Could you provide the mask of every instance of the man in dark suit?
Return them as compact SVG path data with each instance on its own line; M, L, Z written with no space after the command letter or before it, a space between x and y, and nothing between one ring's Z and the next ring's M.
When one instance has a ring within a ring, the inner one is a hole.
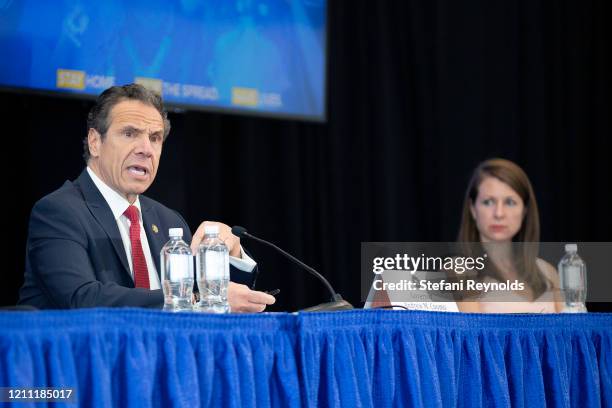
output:
M185 241L190 242L194 251L203 238L204 222L192 237L185 221L178 213L143 195L155 178L164 142L169 133L170 125L160 97L139 85L110 87L101 94L88 116L88 134L84 142L84 156L88 166L74 182L67 181L62 187L36 203L31 213L26 254L25 282L21 289L19 303L42 308L68 308L110 306L162 307L163 299L159 276L159 253L168 238L168 228L183 228ZM232 280L247 284L229 283L228 298L232 311L258 312L274 302L274 298L266 293L251 290L247 285L253 282L257 264L242 250L239 240L226 224L219 224L220 236L229 248Z

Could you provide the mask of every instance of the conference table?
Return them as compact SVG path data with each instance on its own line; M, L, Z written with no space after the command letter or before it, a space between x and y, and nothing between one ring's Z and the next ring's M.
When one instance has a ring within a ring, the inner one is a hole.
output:
M384 407L393 406L428 407L612 407L612 314L552 315L490 315L416 311L362 310L315 313L278 313L217 315L193 313L173 313L132 308L99 308L68 311L0 312L0 387L15 389L42 387L74 390L73 402L59 402L57 406L81 406L188 407L211 406L247 407L256 406L289 407ZM41 406L25 399L14 406Z

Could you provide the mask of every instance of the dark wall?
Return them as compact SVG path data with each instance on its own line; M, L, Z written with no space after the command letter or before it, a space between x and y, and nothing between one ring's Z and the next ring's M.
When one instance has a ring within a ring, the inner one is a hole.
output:
M328 60L328 122L321 124L196 112L170 114L174 129L165 145L158 177L148 195L182 212L194 230L205 218L248 227L252 232L276 242L329 277L333 285L355 304L359 304L359 257L361 241L420 241L455 240L464 190L472 169L479 161L496 155L511 159L523 166L534 184L541 211L543 241L611 241L612 163L608 160L611 110L610 7L606 1L430 1L329 1ZM6 251L0 302L13 305L22 279L28 214L34 202L82 171L81 140L85 133L85 117L91 103L87 101L1 92L0 101L4 138L2 169L6 209L2 224ZM262 270L259 286L263 289L281 288L274 310L294 310L327 300L321 285L261 245L248 243Z

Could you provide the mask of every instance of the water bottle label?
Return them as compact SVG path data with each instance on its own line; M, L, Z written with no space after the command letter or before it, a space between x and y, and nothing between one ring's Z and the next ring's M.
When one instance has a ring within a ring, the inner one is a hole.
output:
M226 265L228 258L222 253L217 252L213 251L209 251L204 254L205 276L206 280L214 280L227 278L226 271L229 271L229 267Z
M573 289L582 288L583 284L581 274L581 268L577 266L567 265L565 268L565 277L566 287Z
M190 255L178 254L168 254L166 260L166 271L168 271L168 276L171 281L178 281L187 278L191 278L191 272L190 264L192 260Z

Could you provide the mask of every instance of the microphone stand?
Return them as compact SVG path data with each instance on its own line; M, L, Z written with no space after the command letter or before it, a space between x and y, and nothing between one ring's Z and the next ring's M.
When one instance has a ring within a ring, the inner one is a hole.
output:
M245 237L256 241L271 247L313 275L323 283L332 296L330 302L326 302L318 305L303 309L302 311L310 312L319 311L327 311L348 310L353 309L352 305L341 297L341 295L336 292L326 278L313 268L307 265L292 255L272 243L249 234L243 227L233 227L231 232L240 237Z

